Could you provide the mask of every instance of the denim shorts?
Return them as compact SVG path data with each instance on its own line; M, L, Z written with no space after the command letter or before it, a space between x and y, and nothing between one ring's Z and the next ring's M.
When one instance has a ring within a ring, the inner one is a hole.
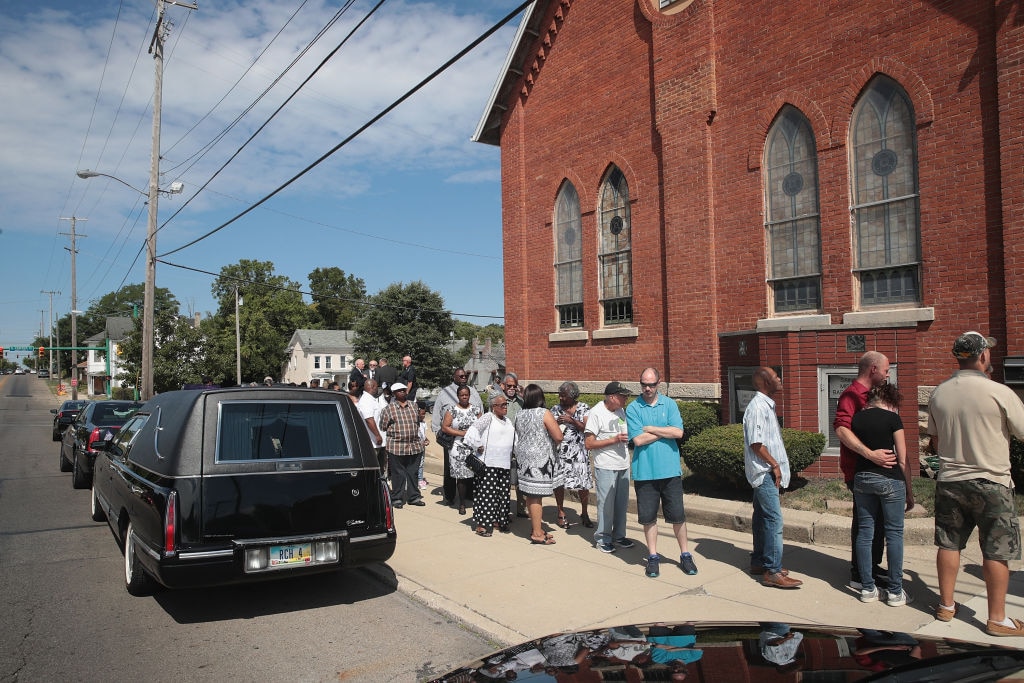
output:
M981 478L961 481L937 482L935 492L935 545L943 549L960 551L965 548L968 540L975 527L979 529L979 539L983 557L988 560L1004 561L1021 559L1020 531L1018 517L1015 510L1013 490L995 482Z
M665 521L671 524L680 524L686 521L683 499L683 492L681 475L669 478L652 480L634 480L638 518L638 522L642 525L648 525L656 522L659 503L662 510Z

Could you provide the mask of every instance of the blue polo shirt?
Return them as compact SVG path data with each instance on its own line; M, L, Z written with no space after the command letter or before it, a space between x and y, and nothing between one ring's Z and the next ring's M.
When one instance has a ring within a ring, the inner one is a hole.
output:
M660 438L652 443L635 447L632 455L631 472L633 481L663 479L678 476L682 473L678 446L675 439ZM626 407L628 435L631 440L642 433L644 425L685 428L676 402L658 393L655 405L648 405L640 396Z

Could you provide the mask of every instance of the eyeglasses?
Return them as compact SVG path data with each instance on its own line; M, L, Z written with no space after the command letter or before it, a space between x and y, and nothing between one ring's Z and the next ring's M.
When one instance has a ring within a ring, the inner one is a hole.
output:
M465 378L468 376L464 373L460 373L453 376L456 378Z
M501 403L496 403L492 404L492 408L498 408L503 407L507 408L508 404L505 402Z
M642 382L640 383L642 387L647 388L653 388L657 387L660 383L660 381L657 381L652 383Z

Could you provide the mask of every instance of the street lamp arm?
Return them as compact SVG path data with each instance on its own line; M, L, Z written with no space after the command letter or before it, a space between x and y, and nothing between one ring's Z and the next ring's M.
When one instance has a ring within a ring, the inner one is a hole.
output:
M149 193L141 190L121 179L112 175L100 172L96 172L88 169L77 171L76 175L80 178L87 179L97 177L105 177L116 181L148 198ZM183 190L183 184L180 182L173 182L168 190L158 189L158 192L164 194L180 194Z

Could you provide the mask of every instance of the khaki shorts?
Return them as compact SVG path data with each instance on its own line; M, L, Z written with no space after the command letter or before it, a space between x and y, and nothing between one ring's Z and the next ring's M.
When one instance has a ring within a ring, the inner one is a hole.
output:
M1013 489L985 479L972 479L963 481L937 482L935 492L935 545L943 549L959 551L965 549L968 539L976 526L979 531L980 545L984 559L1004 561L1021 559L1021 539L1018 517L1015 510Z

